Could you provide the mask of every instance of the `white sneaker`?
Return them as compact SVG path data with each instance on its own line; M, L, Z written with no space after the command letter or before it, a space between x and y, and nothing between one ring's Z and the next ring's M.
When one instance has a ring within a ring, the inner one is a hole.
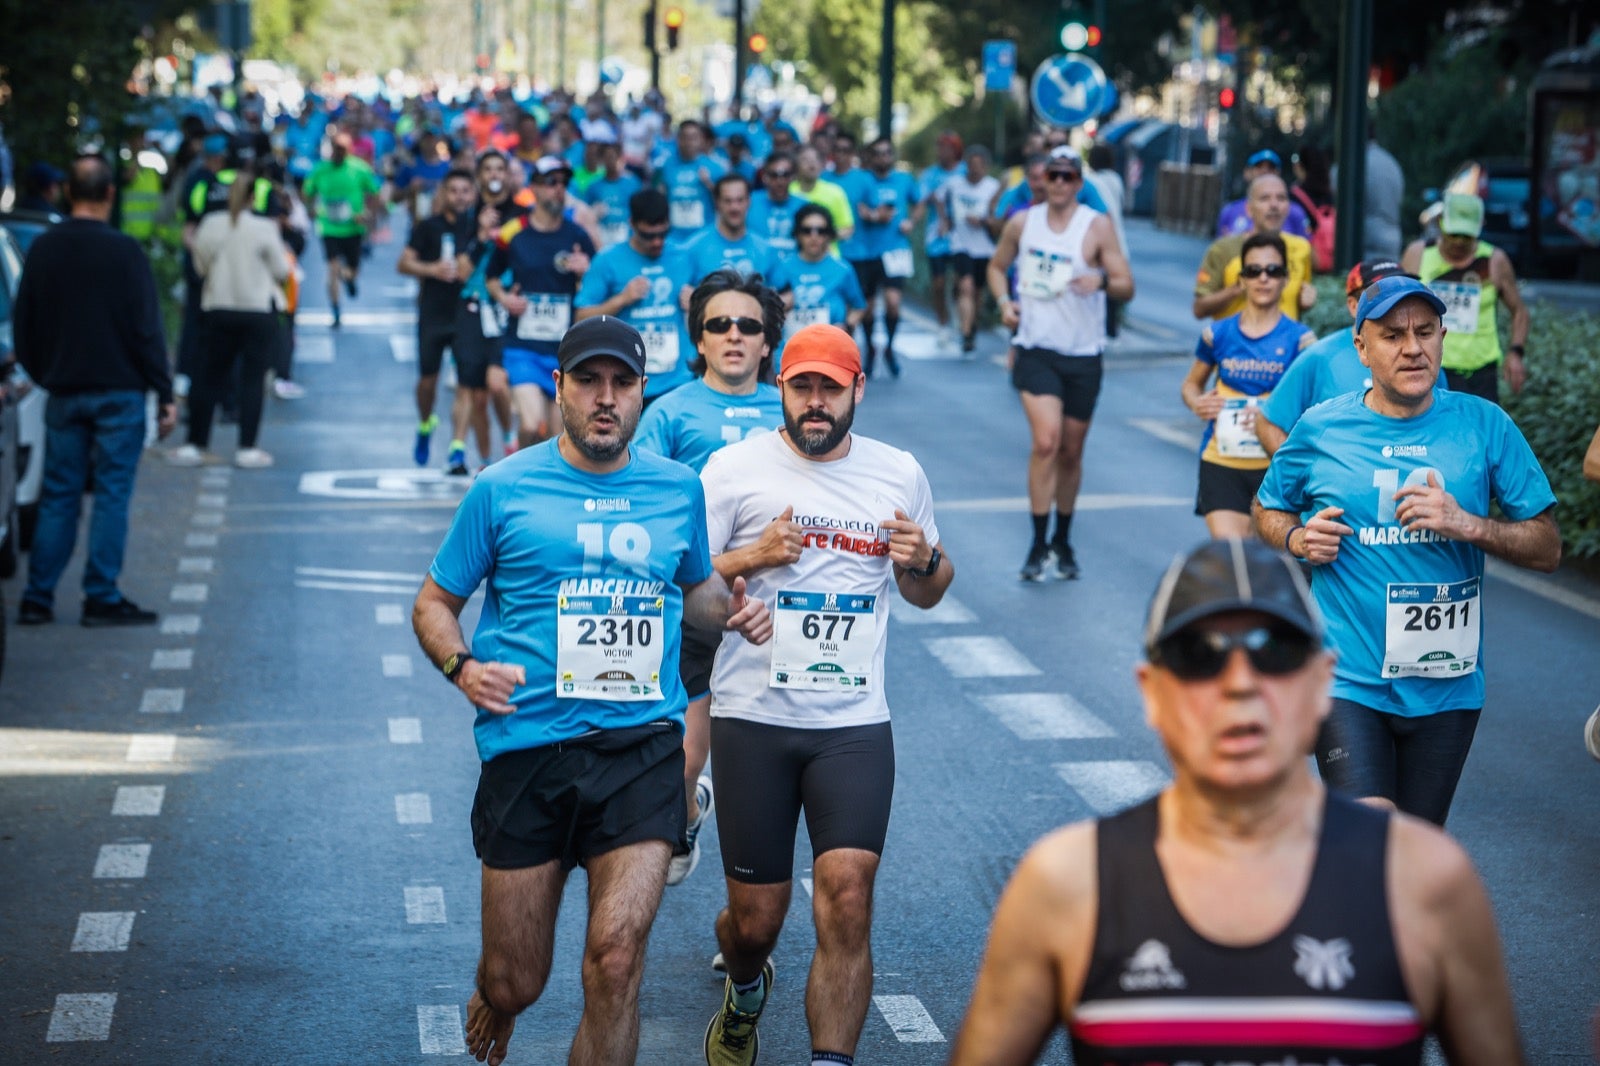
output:
M248 469L258 469L270 467L274 464L274 456L259 448L244 448L236 452L234 462L237 467Z
M1588 752L1595 760L1600 760L1600 708L1599 706L1586 722L1585 733L1585 744Z
M956 337L953 329L948 325L938 326L937 343L938 349L947 350L955 347L956 343Z
M180 467L197 467L203 465L205 461L205 455L197 446L191 443L187 443L165 453L168 464Z
M175 398L182 399L187 398L191 390L191 379L189 375L180 373L173 376L173 393Z
M672 856L666 882L669 887L679 884L691 874L697 865L700 857L700 833L714 805L711 779L703 774L696 783L696 796L699 813L686 829L686 837L689 847L686 854Z
M306 394L305 388L297 383L289 379L277 378L273 385L274 395L280 400L295 400L303 398Z

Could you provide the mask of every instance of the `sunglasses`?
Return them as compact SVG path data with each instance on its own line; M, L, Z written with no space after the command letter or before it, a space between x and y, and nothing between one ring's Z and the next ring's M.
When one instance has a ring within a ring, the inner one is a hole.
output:
M793 176L794 170L775 170L766 172L765 177L769 180L790 180Z
M1284 278L1288 276L1288 267L1278 264L1267 265L1255 264L1243 266L1240 272L1241 277L1248 279L1255 279L1265 275L1271 278Z
M540 176L535 179L534 184L546 187L552 187L559 186L564 187L569 184L570 177L564 174L557 173Z
M664 241L670 231L670 227L665 227L655 230L647 230L635 227L634 233L640 240L648 242L659 241Z
M1053 182L1075 182L1081 179L1081 173L1077 171L1063 170L1046 170L1046 180Z
M813 235L831 236L833 232L831 228L824 226L804 226L797 229L797 233L802 236Z
M749 317L739 317L719 316L704 321L702 328L704 332L716 335L725 334L736 327L742 335L749 336L762 335L765 327L761 320Z
M1244 650L1254 672L1264 676L1283 676L1301 669L1315 652L1315 646L1311 637L1298 629L1285 625L1267 625L1232 634L1196 628L1184 629L1157 644L1150 657L1152 663L1164 667L1181 680L1196 681L1215 679L1224 669L1235 648Z

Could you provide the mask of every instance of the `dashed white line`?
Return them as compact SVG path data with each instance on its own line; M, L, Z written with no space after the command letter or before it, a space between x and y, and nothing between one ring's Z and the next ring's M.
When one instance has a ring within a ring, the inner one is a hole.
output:
M382 660L382 668L383 676L404 678L412 676L412 661L408 655L383 655Z
M118 786L111 811L112 816L158 816L161 812L164 802L165 786L161 785L151 786Z
M185 546L191 548L213 548L218 546L219 538L217 534L211 533L189 532L185 537Z
M171 762L175 754L176 735L147 734L133 736L130 741L125 760L131 763L158 762Z
M173 586L170 596L171 602L194 603L203 603L207 601L209 592L208 584L202 583L184 583Z
M183 574L208 574L214 571L214 559L210 557L180 557L178 564L178 573Z
M226 494L211 493L199 493L196 498L196 506L203 508L218 509L227 507L227 498Z
M430 796L425 792L397 794L394 798L396 822L404 825L429 824L433 821Z
M117 997L116 993L89 993L67 994L57 994L46 1037L47 1042L108 1041Z
M419 1005L417 1011L420 1051L426 1055L458 1055L467 1053L459 1006L453 1004L440 1005Z
M161 616L159 632L163 635L194 635L199 633L201 626L201 616L197 614L169 614Z
M387 723L390 743L401 744L417 744L422 742L422 735L421 722L419 718L390 718Z
M443 889L439 886L405 886L404 893L406 917L407 924L446 924L447 920Z
M141 713L181 713L185 699L185 690L181 688L151 688L144 691L139 709Z
M98 853L93 873L94 879L137 879L145 877L152 847L150 844L115 844L102 846Z
M415 337L407 334L391 333L388 338L392 356L396 363L413 363L417 361L417 343Z
M308 364L332 364L335 360L335 349L332 337L325 335L297 335L294 356L295 363Z
M1155 763L1146 761L1099 760L1055 764L1059 776L1070 786L1098 813L1105 814L1136 804L1161 790L1168 782L1167 772Z
M128 949L136 912L85 912L80 914L70 950L74 952L94 953L103 952L122 952Z
M929 650L953 676L960 678L984 677L1033 676L1041 672L1004 638L987 636L941 638L925 641Z
M385 595L413 594L418 590L416 585L371 584L303 579L297 578L294 583L297 588L335 591L364 592Z
M309 567L296 567L297 576L375 581L416 581L420 585L420 574L413 572L355 570Z
M916 607L897 597L891 601L891 615L896 623L911 625L955 625L972 623L977 619L972 611L953 597L947 595L934 607L926 610Z
M911 995L875 995L872 1000L901 1043L941 1043L946 1040L918 998Z
M194 649L169 649L153 651L151 665L151 670L192 670L193 664Z
M226 516L221 511L210 510L196 512L191 519L192 524L198 526L220 526L224 524Z
M1116 736L1115 731L1071 696L1064 693L1023 693L982 696L980 701L1022 740L1102 738Z
M801 877L800 881L809 898L814 896L814 882L812 877Z
M398 604L380 604L375 606L375 620L378 625L399 625L403 623L404 615L402 606Z

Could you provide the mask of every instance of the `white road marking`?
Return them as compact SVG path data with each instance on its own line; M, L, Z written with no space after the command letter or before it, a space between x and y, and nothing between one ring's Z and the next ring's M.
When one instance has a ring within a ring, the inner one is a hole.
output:
M223 494L199 493L196 499L197 507L216 509L225 508L227 504L227 496Z
M210 490L224 490L230 486L232 469L228 467L220 467L206 471L201 478L201 487Z
M1042 672L1027 660L1010 642L1001 637L975 636L931 639L925 642L928 649L946 668L953 676L960 678L983 677L1036 676Z
M1071 696L1064 693L1022 693L982 696L979 700L1022 740L1103 738L1116 736L1115 731Z
M194 649L171 649L169 650L157 650L152 653L151 670L187 670L192 669L193 663Z
M139 879L145 877L152 847L150 844L117 844L102 846L99 851L92 876L97 879Z
M814 896L814 882L812 877L801 877L800 881L809 898Z
M408 924L446 924L447 920L443 890L441 886L406 886L404 890L406 920Z
M383 655L382 660L382 668L383 676L404 678L412 676L413 671L411 658L407 655Z
M380 604L375 606L375 623L381 625L399 625L403 623L404 613L402 605L396 604Z
M417 342L415 336L407 334L391 333L388 339L393 359L398 363L415 363L418 357L417 350Z
M1080 494L1074 508L1078 511L1095 511L1121 509L1189 506L1193 504L1193 497L1180 497L1138 494ZM1031 509L1026 496L942 500L939 506L941 511L1022 513Z
M378 468L308 472L302 475L298 485L300 494L352 501L429 502L450 507L467 491L471 478L451 478L441 469L413 468Z
M294 354L294 362L302 364L332 364L335 360L335 348L332 336L322 335L297 335ZM331 313L327 321L331 323Z
M1102 761L1086 761L1056 764L1055 769L1064 782L1073 788L1097 813L1106 814L1133 805L1153 795L1165 787L1169 779L1165 769L1152 762L1136 761L1106 760Z
M967 624L975 621L976 617L968 608L953 597L947 595L934 607L926 610L916 607L897 597L891 601L891 615L895 623L913 625L948 625Z
M467 1053L459 1006L453 1004L440 1005L419 1005L417 1011L420 1051L426 1055L459 1055Z
M151 786L118 786L111 812L112 816L159 816L164 802L165 786L161 785Z
M116 993L89 993L69 994L57 994L46 1036L47 1042L108 1041L117 997Z
M159 632L163 635L196 635L201 629L201 616L197 614L171 614L162 616L159 627Z
M170 596L171 602L196 603L205 603L208 598L208 585L203 583L188 583L173 585Z
M918 998L911 995L875 995L872 1000L901 1043L942 1043L946 1040Z
M393 744L416 744L422 742L422 735L421 722L419 718L390 718L388 722L389 741Z
M132 928L137 912L85 912L80 914L70 950L74 952L122 952L128 949Z
M335 569L311 567L296 567L295 573L299 576L354 580L379 581L416 582L419 586L421 574L414 572L399 572Z
M224 524L225 515L218 511L202 511L194 514L191 520L192 524L198 526L220 526Z
M298 588L337 591L366 592L386 595L413 594L417 591L418 585L401 586L397 585L384 585L297 579L294 584Z
M1136 418L1127 420L1129 424L1163 441L1191 450L1197 450L1203 433L1201 430L1187 430L1161 419L1149 418Z
M180 713L183 709L186 691L182 688L152 688L145 690L141 698L140 713Z
M211 574L214 569L214 559L210 557L181 557L178 563L178 573L183 574Z
M191 532L185 535L185 546L191 548L213 548L219 545L219 536L214 533Z
M394 797L396 821L400 824L431 824L433 820L430 795L426 793L419 792L398 794Z
M130 740L126 757L127 762L170 762L174 758L176 735L134 735Z
M1500 580L1552 602L1593 618L1600 619L1600 601L1586 596L1557 584L1551 580L1495 559L1487 559L1486 572L1488 576Z

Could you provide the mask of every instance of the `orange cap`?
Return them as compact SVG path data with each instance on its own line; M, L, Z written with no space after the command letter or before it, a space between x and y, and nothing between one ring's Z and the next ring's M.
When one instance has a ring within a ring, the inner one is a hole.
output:
M860 352L852 335L839 327L827 324L814 324L800 329L789 339L784 350L781 381L786 381L800 374L819 373L842 385L853 385L861 371Z

